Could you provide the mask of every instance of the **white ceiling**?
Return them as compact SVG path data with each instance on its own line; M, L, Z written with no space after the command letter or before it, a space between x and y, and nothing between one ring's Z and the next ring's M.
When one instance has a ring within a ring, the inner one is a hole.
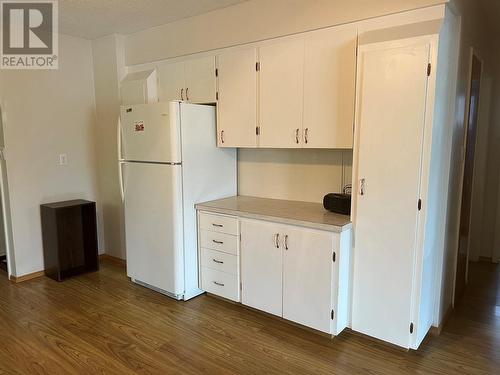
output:
M115 33L126 34L197 15L236 4L248 0L59 0L59 29L61 33L91 39Z

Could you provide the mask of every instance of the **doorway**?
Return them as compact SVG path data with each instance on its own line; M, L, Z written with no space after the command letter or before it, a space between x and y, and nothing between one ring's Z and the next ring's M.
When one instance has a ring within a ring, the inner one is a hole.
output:
M475 151L479 113L479 106L482 70L482 62L472 50L469 90L466 130L464 141L465 156L460 210L459 231L459 240L457 252L457 262L455 286L454 301L457 302L463 294L467 283L470 236L472 192L473 184Z
M2 111L2 107L0 105L0 276L3 272L10 279L14 266L12 254L12 235L9 198L7 171L5 156L4 127L4 114Z

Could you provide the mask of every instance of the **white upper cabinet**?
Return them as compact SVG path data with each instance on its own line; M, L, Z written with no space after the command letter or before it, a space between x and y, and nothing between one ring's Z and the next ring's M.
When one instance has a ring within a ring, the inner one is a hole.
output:
M284 230L282 247L284 252L283 259L283 318L287 319L324 332L330 332L332 319L331 312L332 307L333 251L333 233L288 226Z
M284 41L264 43L259 49L259 62L260 66L259 77L259 119L260 133L259 146L266 148L292 148L301 147L302 141L303 90L304 58L304 39L292 39Z
M154 103L158 101L157 73L155 69L130 73L120 82L120 91L121 105L136 105L141 104Z
M188 60L185 63L186 88L185 97L186 101L193 103L212 103L216 102L216 88L215 65L215 56L208 56L200 58Z
M215 102L216 89L215 66L215 57L211 56L167 64L158 66L159 84L159 97L160 101L165 101L180 100L198 104Z
M241 296L243 304L275 315L282 316L282 262L281 225L264 221L246 220L241 220L241 275L242 289Z
M217 104L218 118L218 146L223 147L257 147L257 141L256 129L257 123L257 76L256 67L257 57L255 48L224 52L217 56L218 86L218 100Z
M347 25L308 34L305 38L304 77L304 88L303 147L310 148L353 148L353 131L355 92L356 58L357 30L356 26Z
M185 98L186 83L185 78L185 62L176 62L158 66L159 86L159 100L162 102L167 102L175 100L184 100Z

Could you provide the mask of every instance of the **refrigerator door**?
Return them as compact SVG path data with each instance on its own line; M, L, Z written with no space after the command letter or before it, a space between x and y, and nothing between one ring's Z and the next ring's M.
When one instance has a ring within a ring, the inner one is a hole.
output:
M156 163L181 163L180 124L178 110L178 103L155 103L153 104L147 104L124 106L121 107L120 123L121 121L118 144L121 149L119 151L121 159L129 161L158 162Z
M182 209L182 167L178 165L124 162L123 167L124 199L126 238L127 273L134 281L147 284L164 292L168 292L172 297L181 298L184 292L184 265Z

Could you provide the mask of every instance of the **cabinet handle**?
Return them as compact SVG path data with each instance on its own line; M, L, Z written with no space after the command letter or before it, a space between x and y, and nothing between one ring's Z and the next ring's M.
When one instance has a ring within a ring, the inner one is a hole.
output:
M224 287L224 284L222 283L218 283L220 282L213 281L214 284L219 286Z
M224 264L224 262L219 260L216 260L214 257L213 262L214 262L218 264Z
M212 226L222 228L223 226L224 225L212 223Z
M183 87L181 90L181 100L184 101L184 95L183 97L184 89Z
M304 140L307 145L308 142L308 128L306 128L305 131Z
M288 235L285 235L284 238L284 244L285 250L286 250L290 249L288 247Z
M276 248L279 248L280 247L279 242L279 234L275 234L275 244Z
M300 129L296 129L296 135L295 133L296 143L299 144L299 133Z
M186 88L186 100L189 101L189 88Z
M214 243L219 244L223 244L223 241L213 240L212 240Z
M224 130L221 130L220 136L221 142L221 143L225 143L224 138Z

